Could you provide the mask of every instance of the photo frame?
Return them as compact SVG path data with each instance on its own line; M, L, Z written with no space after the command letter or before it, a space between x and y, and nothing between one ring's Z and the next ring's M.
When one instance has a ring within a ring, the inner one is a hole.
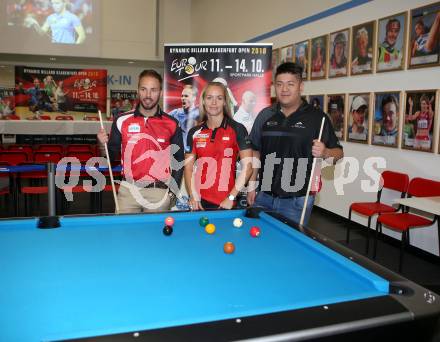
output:
M330 33L329 40L329 60L328 67L329 71L328 74L329 78L348 76L348 71L349 65L350 29L349 28L335 32Z
M318 37L314 38L311 41L310 76L310 80L322 79L326 77L327 69L328 40L328 35Z
M308 100L310 105L319 110L321 110L325 112L325 95L309 95Z
M406 91L405 95L405 104L403 130L402 148L427 152L433 152L434 142L433 134L436 121L436 90L429 90Z
M280 48L279 64L281 64L285 62L294 62L295 58L295 56L293 52L294 46L293 48L293 44Z
M310 43L309 40L307 40L295 44L294 46L295 56L295 62L303 68L302 79L306 81L309 77L309 47Z
M375 58L375 39L376 21L371 21L366 23L355 26L352 28L351 47L351 75L369 74L373 72L373 66Z
M382 72L400 70L404 69L405 61L405 56L407 49L406 45L407 29L407 12L397 14L380 19L379 18L378 25L377 45L376 66L376 72Z
M372 144L390 147L397 147L399 142L400 132L400 125L401 93L397 90L392 92L379 92L374 94L374 114L372 118L373 122L372 137Z
M370 93L358 93L354 94L348 94L348 104L347 127L347 141L362 143L368 143L369 133L370 114L371 110L370 105Z
M345 124L345 94L331 94L327 96L327 112L330 119L336 135L341 141L345 140L346 125Z
M440 1L429 5L411 10L410 21L410 28L408 50L408 68L413 68L428 67L438 65L440 61L440 39Z

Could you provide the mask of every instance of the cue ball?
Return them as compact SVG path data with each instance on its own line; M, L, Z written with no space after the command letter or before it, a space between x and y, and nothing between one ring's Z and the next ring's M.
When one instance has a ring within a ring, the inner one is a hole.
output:
M166 225L163 229L163 234L167 236L171 235L173 232L173 228L170 226Z
M206 217L201 217L199 220L199 222L200 226L204 227L209 223L209 219Z
M175 221L174 222L174 218L170 216L165 219L165 224L168 226L173 226Z
M206 233L211 234L213 234L215 232L216 228L214 224L210 223L206 225L205 228Z
M233 243L231 242L227 242L225 243L223 248L225 253L227 254L231 254L235 251L235 247Z
M260 228L259 228L255 226L251 228L250 231L250 235L253 237L257 237L259 236L261 232Z
M235 218L233 221L233 226L239 228L243 225L243 220L239 218Z

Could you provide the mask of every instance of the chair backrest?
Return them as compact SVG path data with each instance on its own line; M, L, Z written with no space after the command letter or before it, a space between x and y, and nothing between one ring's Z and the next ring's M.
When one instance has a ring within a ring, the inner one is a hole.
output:
M51 120L51 116L47 115L40 115L40 119L43 120Z
M436 181L419 177L417 177L412 179L409 185L408 191L408 195L416 197L425 197L440 196L440 181Z
M408 189L409 183L409 177L407 174L386 170L388 171L383 171L381 175L382 177L383 184L383 188L385 188L401 192L402 193L406 193Z
M0 154L0 162L4 162L14 166L28 161L28 157L27 153L23 152L15 151L1 151Z
M62 154L64 149L62 145L56 144L42 144L37 148L36 152L57 152Z
M83 151L85 152L70 152L66 153L66 156L69 157L74 157L78 158L81 163L87 162L90 158L94 157L94 154L91 152L87 152Z
M75 152L94 152L94 148L92 145L84 144L71 144L66 146L66 153Z
M30 160L32 156L33 150L31 146L29 145L20 145L16 144L18 145L11 145L8 147L8 151L21 152L22 152L26 153L28 157L27 159Z
M74 120L73 116L67 115L63 116L57 116L56 115L55 120L65 120L72 121Z
M44 152L40 152L36 151L38 152L34 152L33 157L34 162L39 163L47 163L51 162L53 163L57 163L61 160L62 156L61 153L57 152L48 152L50 151Z

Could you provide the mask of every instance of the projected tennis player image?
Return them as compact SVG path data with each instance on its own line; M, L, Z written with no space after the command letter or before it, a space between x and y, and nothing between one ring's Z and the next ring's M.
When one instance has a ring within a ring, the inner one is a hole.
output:
M86 40L88 35L93 34L93 11L92 0L43 0L21 1L8 0L6 10L8 27L17 27L17 30L23 29L28 29L28 34L33 34L37 40L39 38L57 44L83 44Z

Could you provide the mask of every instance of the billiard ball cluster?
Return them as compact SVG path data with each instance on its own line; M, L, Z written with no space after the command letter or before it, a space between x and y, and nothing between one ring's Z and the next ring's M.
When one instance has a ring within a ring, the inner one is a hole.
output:
M174 218L170 217L167 217L165 220L165 227L163 229L163 234L167 236L171 235L173 232Z
M209 223L209 218L204 216L199 219L199 225L205 228L205 232L209 234L214 234L216 228L214 224L210 223ZM232 254L235 250L235 246L231 241L230 243L229 241L224 244L223 249L226 254ZM253 226L250 230L249 232L252 237L260 237L258 236L262 233L261 232L260 228ZM233 226L238 228L242 227L244 221L240 218L235 218L233 221Z

